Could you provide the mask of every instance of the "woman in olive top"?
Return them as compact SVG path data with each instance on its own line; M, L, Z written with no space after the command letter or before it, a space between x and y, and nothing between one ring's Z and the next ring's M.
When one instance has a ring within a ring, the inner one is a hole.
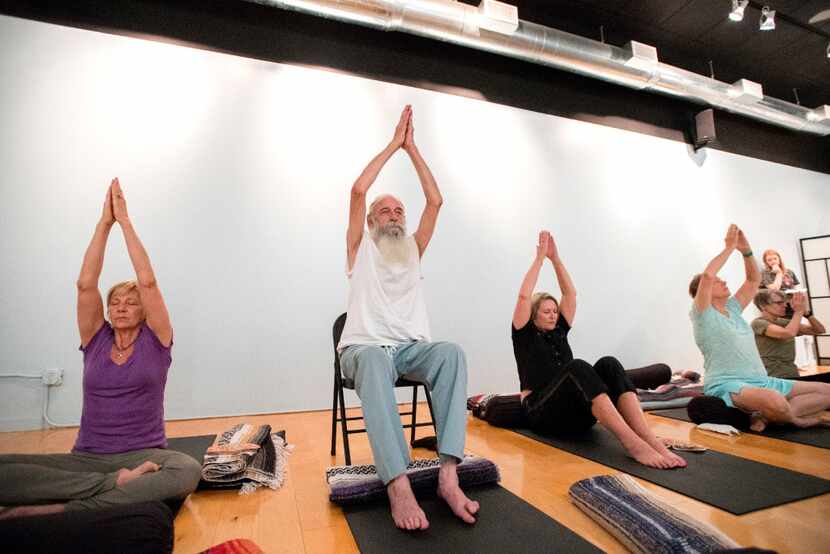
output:
M806 299L803 293L795 293L789 303L793 312L792 318L786 316L788 301L786 295L776 290L760 290L753 302L762 314L751 323L759 353L769 376L774 377L791 379L799 376L794 360L795 356L795 337L799 335L817 335L825 333L825 327L814 315L806 309ZM808 324L801 324L802 318L807 318Z

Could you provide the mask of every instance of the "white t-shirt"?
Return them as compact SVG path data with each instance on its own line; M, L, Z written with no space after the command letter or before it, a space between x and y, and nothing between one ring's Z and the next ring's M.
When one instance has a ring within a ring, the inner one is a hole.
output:
M364 345L392 346L415 341L430 341L430 333L421 279L419 248L413 236L405 237L408 250L406 262L391 262L383 258L374 241L368 233L364 232L350 274L350 291L347 310L348 315L338 348L338 353L348 346L357 344Z

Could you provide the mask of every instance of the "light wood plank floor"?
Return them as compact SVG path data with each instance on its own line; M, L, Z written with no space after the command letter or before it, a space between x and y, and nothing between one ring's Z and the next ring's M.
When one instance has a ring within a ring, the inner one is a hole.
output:
M167 431L170 437L218 433L239 422L268 423L275 429L285 429L295 452L289 457L287 483L278 491L260 490L251 495L239 496L234 491L199 492L190 496L176 519L175 553L191 554L228 539L252 538L266 552L303 553L358 552L342 511L328 502L324 473L327 466L343 463L340 440L336 459L329 456L330 412L299 413L168 422ZM502 469L502 485L604 550L613 553L625 551L618 542L568 501L567 489L576 480L616 471L469 417L467 451L492 459ZM830 494L740 516L735 516L641 480L643 485L688 514L714 525L743 545L767 548L783 552L830 552ZM694 441L719 451L830 479L830 451L746 434L732 438L701 432L691 424L649 415L649 420L658 435ZM69 429L0 433L0 452L53 453L69 451L78 429ZM353 463L371 463L371 456L365 433L351 436ZM430 457L430 451L415 450L414 457ZM420 428L419 436L431 434L429 428ZM428 414L425 404L419 413Z

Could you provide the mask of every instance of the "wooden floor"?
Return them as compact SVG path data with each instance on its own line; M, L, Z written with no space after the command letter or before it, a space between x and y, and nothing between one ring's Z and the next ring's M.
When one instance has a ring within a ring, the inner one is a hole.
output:
M250 417L222 418L169 422L166 429L169 437L218 433L239 422L268 423L275 429L285 429L294 450L288 460L288 473L285 485L278 491L262 490L242 497L234 491L199 492L190 496L175 521L175 553L184 554L194 553L231 538L251 538L267 553L288 552L301 553L357 552L357 547L341 510L328 502L324 473L328 466L343 463L340 441L336 460L329 455L330 412L309 412ZM626 552L618 542L568 501L567 489L576 480L616 471L469 417L466 450L493 460L501 469L502 485L604 550L611 552ZM643 485L688 514L712 524L744 546L755 546L785 552L830 552L830 494L740 516L736 516L641 480ZM746 434L732 438L695 430L692 424L648 415L657 435L694 441L712 449L825 478L830 480L830 451ZM69 451L78 429L69 429L0 433L0 452L53 453ZM351 436L353 463L371 463L371 457L365 433ZM416 449L414 457L429 457L433 453ZM430 428L420 428L419 435L432 434ZM427 413L426 405L419 413Z

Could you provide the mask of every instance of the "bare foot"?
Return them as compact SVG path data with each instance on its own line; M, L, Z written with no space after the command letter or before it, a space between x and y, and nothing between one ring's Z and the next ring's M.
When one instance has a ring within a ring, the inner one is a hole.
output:
M657 452L660 454L669 462L671 468L682 468L687 467L687 463L685 459L678 455L668 450L663 451L665 452Z
M473 524L476 520L474 516L478 511L480 506L478 502L469 499L460 488L458 483L457 468L457 464L453 463L445 463L441 465L439 472L439 484L437 493L448 505L456 516L469 524Z
M653 447L638 437L638 440L629 445L623 445L631 456L638 462L649 467L661 469L667 469L671 467L669 460L656 451Z
M429 524L425 514L418 504L412 491L410 483L405 473L397 477L388 483L387 487L387 491L391 507L391 514L396 526L401 529L410 530L424 530L428 528Z
M767 421L758 413L754 413L750 415L750 429L754 432L759 433L764 431L767 425Z
M133 480L147 473L155 472L161 470L159 465L149 461L146 461L132 470L124 468L120 469L117 473L117 477L116 482L117 486L123 486Z
M62 512L66 509L64 504L49 504L47 505L33 505L12 507L0 509L0 520L21 517L25 517L39 515L43 515Z
M661 440L655 439L654 444L650 444L654 450L668 462L668 468L682 468L687 466L686 460L669 450Z

